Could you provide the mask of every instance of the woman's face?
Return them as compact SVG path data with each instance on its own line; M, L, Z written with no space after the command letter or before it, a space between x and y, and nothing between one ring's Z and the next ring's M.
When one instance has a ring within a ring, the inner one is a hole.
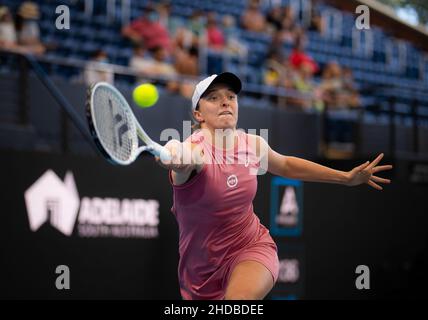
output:
M232 129L236 128L238 117L238 109L237 96L228 85L219 83L214 85L206 91L199 101L199 109L194 111L194 115L196 119L201 125L201 127L213 130L218 129Z

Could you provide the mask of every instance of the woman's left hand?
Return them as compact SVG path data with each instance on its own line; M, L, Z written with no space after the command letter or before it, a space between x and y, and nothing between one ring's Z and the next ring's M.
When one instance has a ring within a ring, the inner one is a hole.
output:
M378 177L378 176L373 175L378 172L392 169L392 165L388 165L376 166L381 160L385 154L381 153L375 160L370 163L369 161L353 169L347 173L347 181L345 184L348 186L356 186L365 183L378 190L384 189L377 183L383 183L390 184L391 180Z

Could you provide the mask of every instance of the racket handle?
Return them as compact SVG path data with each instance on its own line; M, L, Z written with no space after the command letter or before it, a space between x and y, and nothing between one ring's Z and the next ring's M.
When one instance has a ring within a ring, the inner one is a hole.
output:
M154 143L152 147L153 147L151 151L150 152L154 155L158 157L162 160L165 161L169 161L172 159L169 150L162 146L156 143Z

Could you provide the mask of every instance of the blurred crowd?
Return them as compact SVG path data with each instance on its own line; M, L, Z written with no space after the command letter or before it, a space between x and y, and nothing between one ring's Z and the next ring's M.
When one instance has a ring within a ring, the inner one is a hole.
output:
M134 52L129 65L136 73L141 73L141 77L173 77L179 75L189 77L195 77L195 81L167 81L168 89L177 91L187 97L191 96L196 79L202 72L199 56L202 49L210 52L206 73L217 73L222 72L223 55L226 54L242 56L246 56L246 48L236 35L236 24L233 16L223 16L221 21L215 12L206 12L195 10L187 20L180 19L171 15L171 7L169 3L161 3L154 6L148 6L143 15L123 28L122 35L131 41L134 48ZM217 52L218 59L214 58Z
M288 6L275 6L270 10L265 18L262 14L257 0L251 0L248 9L243 15L243 26L248 30L260 32L268 32L273 36L264 63L263 83L270 86L281 87L297 93L286 98L285 105L292 105L306 110L313 109L320 111L327 107L331 109L353 108L360 105L359 95L353 79L352 69L340 66L337 62L332 61L321 68L317 63L305 50L308 40L305 31L316 31L322 34L326 31L321 14L313 8L310 17L310 23L304 28L298 23L292 8ZM286 44L292 45L292 50L288 54L284 48Z
M317 63L305 50L308 40L306 33L309 30L323 33L325 28L322 16L313 8L307 26L302 26L291 6L275 5L263 10L261 0L251 0L237 22L233 15L218 16L215 12L194 11L187 20L171 15L171 5L167 2L148 5L141 16L123 27L121 31L122 36L128 40L134 50L128 66L137 74L139 82L165 78L166 88L190 98L198 76L204 74L221 73L226 68L225 57L234 58L246 64L249 48L241 38L239 30L246 30L251 33L262 33L270 36L271 43L262 62L262 81L264 85L282 88L291 93L284 101L284 106L296 106L304 110L313 109L320 111L326 108L350 108L360 106L359 95L353 80L352 70L342 67L336 62L332 61L321 68ZM42 55L48 48L41 42L38 22L40 14L37 4L26 0L19 7L14 14L5 6L0 7L0 49ZM83 80L88 84L100 81L114 82L114 73L107 53L102 50L96 50L90 57L82 74ZM201 63L200 52L209 53L207 61ZM292 47L290 53L285 49L287 45Z
M44 53L46 49L44 45L41 43L40 36L40 31L38 23L40 16L39 7L34 2L24 2L19 6L14 19L14 16L6 6L0 6L0 49L13 51L21 53L27 53L40 55Z
M321 69L313 58L304 50L306 39L304 33L299 33L295 38L293 48L289 55L285 54L283 49L283 40L278 33L274 35L265 63L265 69L263 77L264 84L271 86L287 88L296 93L287 98L286 104L296 106L305 110L314 109L321 111L325 108L334 109L354 108L360 106L360 97L350 68L340 66L335 60L328 63Z

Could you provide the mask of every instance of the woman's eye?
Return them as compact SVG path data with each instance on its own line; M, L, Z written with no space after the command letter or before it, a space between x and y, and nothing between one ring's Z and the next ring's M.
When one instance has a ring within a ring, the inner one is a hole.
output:
M230 99L232 100L236 97L233 95L229 96Z
M216 100L217 97L216 96L212 96L211 95L210 100Z

